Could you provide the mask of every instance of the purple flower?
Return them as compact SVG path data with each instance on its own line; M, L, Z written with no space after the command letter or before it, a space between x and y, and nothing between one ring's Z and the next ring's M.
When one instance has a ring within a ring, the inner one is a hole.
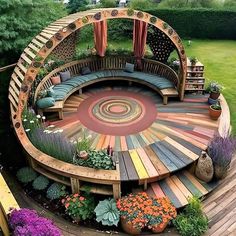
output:
M17 236L60 236L62 235L59 229L54 225L52 221L43 217L38 216L37 212L33 210L27 209L22 209L18 210L14 210L10 215L10 220L9 218L11 229L12 227L14 234L12 235Z

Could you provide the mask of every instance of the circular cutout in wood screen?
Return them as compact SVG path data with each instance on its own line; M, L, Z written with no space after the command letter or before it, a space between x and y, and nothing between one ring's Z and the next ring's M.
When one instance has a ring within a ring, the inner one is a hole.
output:
M148 127L156 120L157 112L155 104L152 101L150 97L140 94L132 92L126 91L114 91L105 91L94 94L90 97L83 101L78 108L78 117L80 121L83 125L89 129L102 134L117 135L121 135L134 134L140 132Z

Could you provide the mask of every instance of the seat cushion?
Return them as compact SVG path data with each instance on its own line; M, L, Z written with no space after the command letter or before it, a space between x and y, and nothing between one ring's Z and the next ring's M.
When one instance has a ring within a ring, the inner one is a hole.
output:
M160 90L170 88L174 88L174 86L172 82L165 78L157 75L144 73L144 72L135 71L132 73L127 72L122 70L101 70L103 71L99 71L93 72L89 74L76 76L54 86L53 89L55 93L55 100L58 101L64 100L64 99L74 88L82 86L87 83L91 81L98 80L101 78L116 77L122 77L131 78L138 81L144 81L149 84L156 87Z
M37 100L37 107L41 109L42 109L54 106L55 102L55 99L52 97L47 97Z

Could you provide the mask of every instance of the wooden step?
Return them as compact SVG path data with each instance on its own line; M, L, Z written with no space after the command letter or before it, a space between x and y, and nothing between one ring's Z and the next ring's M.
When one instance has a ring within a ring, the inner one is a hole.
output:
M172 175L162 180L156 182L149 185L147 190L145 191L151 196L161 197L165 196L168 197L173 204L176 208L180 208L183 207L188 204L188 201L190 197L195 196L201 197L206 195L210 192L218 185L218 181L213 181L208 184L200 180L188 171L187 170L183 170L174 175Z

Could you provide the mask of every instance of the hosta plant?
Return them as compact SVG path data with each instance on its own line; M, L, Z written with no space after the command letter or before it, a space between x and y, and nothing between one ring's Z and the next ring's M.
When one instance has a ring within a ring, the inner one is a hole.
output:
M83 220L90 219L92 218L95 206L95 201L93 197L91 195L87 194L86 194L83 196L76 193L67 196L63 199L62 200L62 204L64 205L66 214L68 214L73 219L78 222L78 221Z
M49 179L46 177L42 175L38 176L33 182L32 185L35 190L42 190L46 189L49 183Z
M102 225L112 226L113 225L117 226L120 218L120 214L118 209L116 205L116 201L113 199L106 199L104 200L99 202L94 211L95 211L96 215L96 221L102 223Z
M63 185L58 183L54 183L48 188L47 193L47 198L51 199L49 200L53 200L60 199L62 197L63 197L67 194L66 190L66 186Z
M28 167L24 167L18 170L16 175L19 181L25 184L27 184L31 182L36 179L37 175L37 174L32 168Z

